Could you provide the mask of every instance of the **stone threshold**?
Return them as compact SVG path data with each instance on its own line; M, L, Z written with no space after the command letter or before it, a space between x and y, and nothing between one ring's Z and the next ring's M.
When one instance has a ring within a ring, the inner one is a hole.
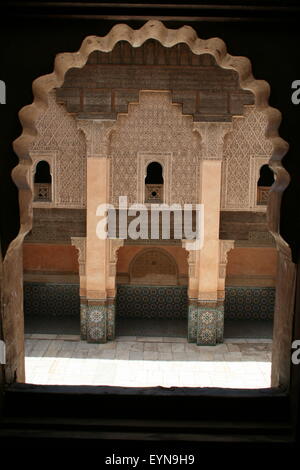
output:
M164 337L130 336L119 336L112 342L135 342L172 343L188 343L187 339L182 337ZM48 340L57 340L72 341L76 341L80 342L80 335L56 334L42 334L37 333L33 334L24 334L25 339ZM239 344L244 343L258 343L271 344L273 339L267 338L225 338L223 343L235 343Z

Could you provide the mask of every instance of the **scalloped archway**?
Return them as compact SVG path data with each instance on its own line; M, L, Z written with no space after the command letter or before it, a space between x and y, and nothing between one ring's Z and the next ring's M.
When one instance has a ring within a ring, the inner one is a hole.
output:
M40 77L33 82L33 103L21 109L19 116L23 129L22 135L13 142L14 149L19 158L19 164L13 169L13 178L19 190L20 218L20 229L16 238L11 242L3 262L4 269L3 280L3 303L5 307L3 316L4 332L7 348L6 382L19 381L24 381L24 340L22 293L22 260L21 251L24 238L32 226L32 194L30 184L30 176L32 164L29 154L29 149L36 136L35 122L47 106L47 95L53 88L58 88L63 84L65 73L71 68L83 68L90 53L97 50L105 52L111 51L118 41L126 40L134 47L139 47L148 39L156 39L166 48L184 42L194 54L211 54L220 67L238 72L241 88L253 92L257 109L266 114L268 122L266 135L273 145L273 153L269 163L277 176L276 181L272 188L267 209L268 226L275 239L279 251L278 278L274 327L273 378L273 386L282 385L287 386L289 381L290 345L295 269L292 261L289 247L279 233L281 196L289 181L289 177L281 162L288 149L288 144L279 136L278 131L281 119L281 113L268 105L270 88L267 82L255 79L252 74L250 61L244 57L235 57L228 54L225 43L220 38L200 39L193 28L186 26L176 29L168 29L160 21L150 20L138 30L134 30L125 24L118 24L104 37L90 36L85 39L77 52L58 54L55 60L54 71L47 75ZM280 326L284 321L287 334L282 338Z

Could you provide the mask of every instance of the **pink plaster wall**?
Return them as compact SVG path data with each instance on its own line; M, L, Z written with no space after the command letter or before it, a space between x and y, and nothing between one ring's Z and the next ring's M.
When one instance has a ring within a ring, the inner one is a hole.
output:
M31 244L24 244L23 249L23 265L25 271L45 271L68 272L72 272L77 273L79 269L78 264L78 253L75 247L71 245Z
M238 247L230 251L228 255L227 273L227 277L234 276L261 275L272 276L276 277L277 259L277 250L272 247Z

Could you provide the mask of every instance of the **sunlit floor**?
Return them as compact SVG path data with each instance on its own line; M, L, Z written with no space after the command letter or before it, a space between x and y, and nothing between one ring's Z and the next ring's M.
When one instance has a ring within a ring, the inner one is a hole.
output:
M93 344L82 341L75 335L27 334L25 338L26 356L25 362L27 383L73 385L102 385L136 387L162 386L167 387L215 387L238 388L270 388L272 340L260 338L255 339L229 338L222 344L215 346L199 346L187 342L186 338L166 337L152 337L120 336L115 341L104 344Z

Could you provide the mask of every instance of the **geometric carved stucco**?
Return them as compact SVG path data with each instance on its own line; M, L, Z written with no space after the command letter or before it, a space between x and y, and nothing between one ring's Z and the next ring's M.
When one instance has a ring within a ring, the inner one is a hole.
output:
M224 138L226 134L232 130L232 126L231 122L194 122L194 129L198 132L201 139L201 158L204 160L223 160L224 142Z
M245 106L245 112L243 117L233 117L232 124L232 131L224 138L224 155L222 171L222 195L221 210L257 210L256 201L256 193L258 174L256 160L261 164L268 163L273 151L272 143L265 137L268 121L268 117L263 111L259 111L253 106Z
M84 276L86 271L86 237L71 237L71 244L77 249L78 253L79 272L80 276Z
M138 162L138 158L143 155L143 160L147 154L152 161L157 154L157 162L160 158L164 153L163 160L168 159L169 176L164 171L164 177L170 179L164 183L170 188L169 203L197 203L197 186L198 178L197 172L200 149L199 139L195 138L193 130L193 120L191 115L182 115L182 106L172 103L171 93L167 91L140 91L139 103L129 104L128 109L128 114L119 114L111 136L110 145L111 171L110 200L111 204L117 204L119 196L127 196L129 204L139 202L143 202L140 188L143 183L137 179L145 174L145 170Z
M129 104L128 114L119 114L117 121L111 120L74 119L62 105L56 103L54 91L49 94L49 106L46 112L42 114L36 124L38 136L30 152L35 162L51 154L56 156L51 162L53 199L51 203L42 203L42 207L85 207L86 191L85 183L86 163L86 156L111 157L110 201L117 205L119 196L127 195L129 203L144 202L144 180L147 164L154 160L162 163L164 176L164 203L194 204L198 202L198 182L200 178L200 159L222 159L222 210L255 210L264 211L265 207L256 204L257 181L260 167L269 161L272 151L272 144L265 136L267 117L263 112L258 112L254 106L246 106L244 117L234 117L232 122L193 122L191 115L183 115L181 105L172 103L171 91L141 91L139 103Z
M124 240L122 239L110 239L108 240L109 246L109 258L108 275L112 277L117 275L116 274L116 267L118 259L118 251L124 244Z
M141 91L139 103L129 104L128 114L119 114L111 135L109 146L109 154L111 161L110 202L117 205L119 196L128 196L128 203L144 203L144 178L147 164L154 160L162 163L164 176L164 202L171 204L176 203L182 204L186 203L195 204L199 201L200 159L223 159L222 170L222 188L221 197L223 210L265 210L264 206L256 206L256 196L258 175L260 166L269 161L272 153L272 144L265 136L267 121L265 113L257 111L255 106L246 106L244 117L234 117L232 122L192 122L191 116L183 115L180 105L172 103L171 93L167 91Z
M228 252L232 249L234 248L235 241L233 240L220 240L219 242L220 246L219 257L219 278L221 279L225 279L226 275L226 270L228 258Z
M86 140L86 157L107 157L109 152L109 141L111 129L113 128L115 121L113 120L104 120L82 119L77 119L77 124L78 128L82 130L85 136Z
M197 274L196 271L197 255L197 251L195 250L190 250L187 248L188 244L192 241L186 240L182 240L182 246L187 252L187 258L189 274L189 278L195 278Z
M85 163L86 150L85 139L83 133L77 129L76 120L66 111L64 106L56 103L55 93L53 90L48 96L48 107L44 113L42 113L36 123L37 137L34 143L31 147L30 151L36 156L41 152L41 161L43 158L43 152L56 152L55 181L52 182L55 184L55 207L70 208L81 208L85 207L86 184L86 161Z

